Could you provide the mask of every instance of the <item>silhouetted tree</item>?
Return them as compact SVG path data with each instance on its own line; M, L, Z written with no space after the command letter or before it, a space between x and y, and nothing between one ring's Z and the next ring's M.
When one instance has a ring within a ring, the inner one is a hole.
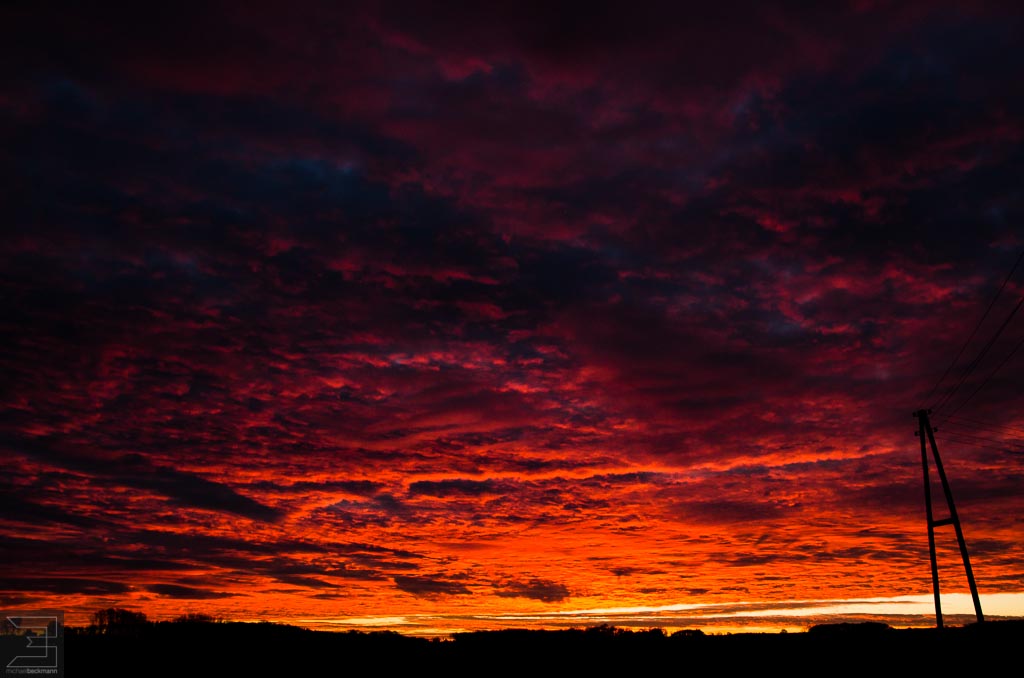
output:
M611 637L622 634L623 630L606 623L603 623L598 625L587 627L585 633L590 637Z
M868 622L851 623L847 622L837 623L827 623L815 625L808 629L808 633L815 637L851 637L878 636L892 631L892 626L879 622L866 621Z
M182 615L174 619L174 623L198 624L215 623L219 620L208 614L196 612L191 612Z
M99 633L136 633L149 623L145 614L122 608L111 607L96 612L93 616L93 625Z

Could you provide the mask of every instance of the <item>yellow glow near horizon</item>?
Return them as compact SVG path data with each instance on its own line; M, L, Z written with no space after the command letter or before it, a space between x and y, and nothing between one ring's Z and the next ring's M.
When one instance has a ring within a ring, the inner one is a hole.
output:
M798 600L783 607L772 601L749 601L720 604L675 604L659 606L629 606L535 612L488 614L432 614L338 618L297 619L292 622L316 628L389 629L412 635L446 635L464 631L503 628L562 628L603 624L637 628L658 626L670 631L682 628L705 628L713 632L763 632L796 631L827 620L862 616L900 626L932 626L934 621L934 603L932 595L907 595L891 597L875 597L844 600ZM1024 618L1024 592L981 595L982 609L989 618ZM974 614L973 601L968 593L942 594L943 614L949 617Z

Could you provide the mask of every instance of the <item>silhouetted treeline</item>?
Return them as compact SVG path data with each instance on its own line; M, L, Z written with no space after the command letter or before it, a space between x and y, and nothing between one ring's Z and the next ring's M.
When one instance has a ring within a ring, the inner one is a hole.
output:
M608 675L643 676L749 672L784 673L788 675L846 675L870 672L871 676L935 671L942 676L958 670L974 672L1017 663L1024 632L1024 622L992 622L960 628L895 630L878 623L822 625L803 633L717 635L688 630L669 635L658 629L633 631L607 626L553 631L505 630L455 634L451 639L428 640L389 632L327 632L269 623L217 622L203 615L188 615L170 623L114 614L87 628L67 628L66 656L73 675L302 676L349 676L366 671L376 675L415 675L476 676L525 674L530 678L549 675L596 676Z

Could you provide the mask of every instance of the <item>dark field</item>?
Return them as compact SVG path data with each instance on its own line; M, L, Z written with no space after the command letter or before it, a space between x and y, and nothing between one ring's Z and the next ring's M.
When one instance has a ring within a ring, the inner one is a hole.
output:
M511 630L458 634L448 641L413 638L390 632L342 633L310 631L285 625L229 623L159 623L100 634L86 629L66 629L67 676L121 676L175 675L190 676L329 676L426 674L430 676L551 675L574 676L603 675L732 675L754 673L777 675L955 675L960 672L1017 674L1024 638L1023 622L1003 621L955 628L895 630L879 624L816 626L806 633L707 635L690 631L668 636L657 630L633 632L605 626L578 630L546 631Z

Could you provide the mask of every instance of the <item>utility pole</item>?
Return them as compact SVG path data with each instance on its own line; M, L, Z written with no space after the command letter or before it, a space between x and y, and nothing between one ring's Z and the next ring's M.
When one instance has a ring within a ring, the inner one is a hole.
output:
M978 623L984 622L984 618L963 532L946 475L941 460L929 419L930 410L920 409L913 414L919 420L919 431L915 433L920 439L922 465L923 471L930 558L937 628L943 628L934 528L953 524L972 598ZM931 482L928 457L928 446L931 451L946 500L949 516L935 521L933 515L931 492Z

